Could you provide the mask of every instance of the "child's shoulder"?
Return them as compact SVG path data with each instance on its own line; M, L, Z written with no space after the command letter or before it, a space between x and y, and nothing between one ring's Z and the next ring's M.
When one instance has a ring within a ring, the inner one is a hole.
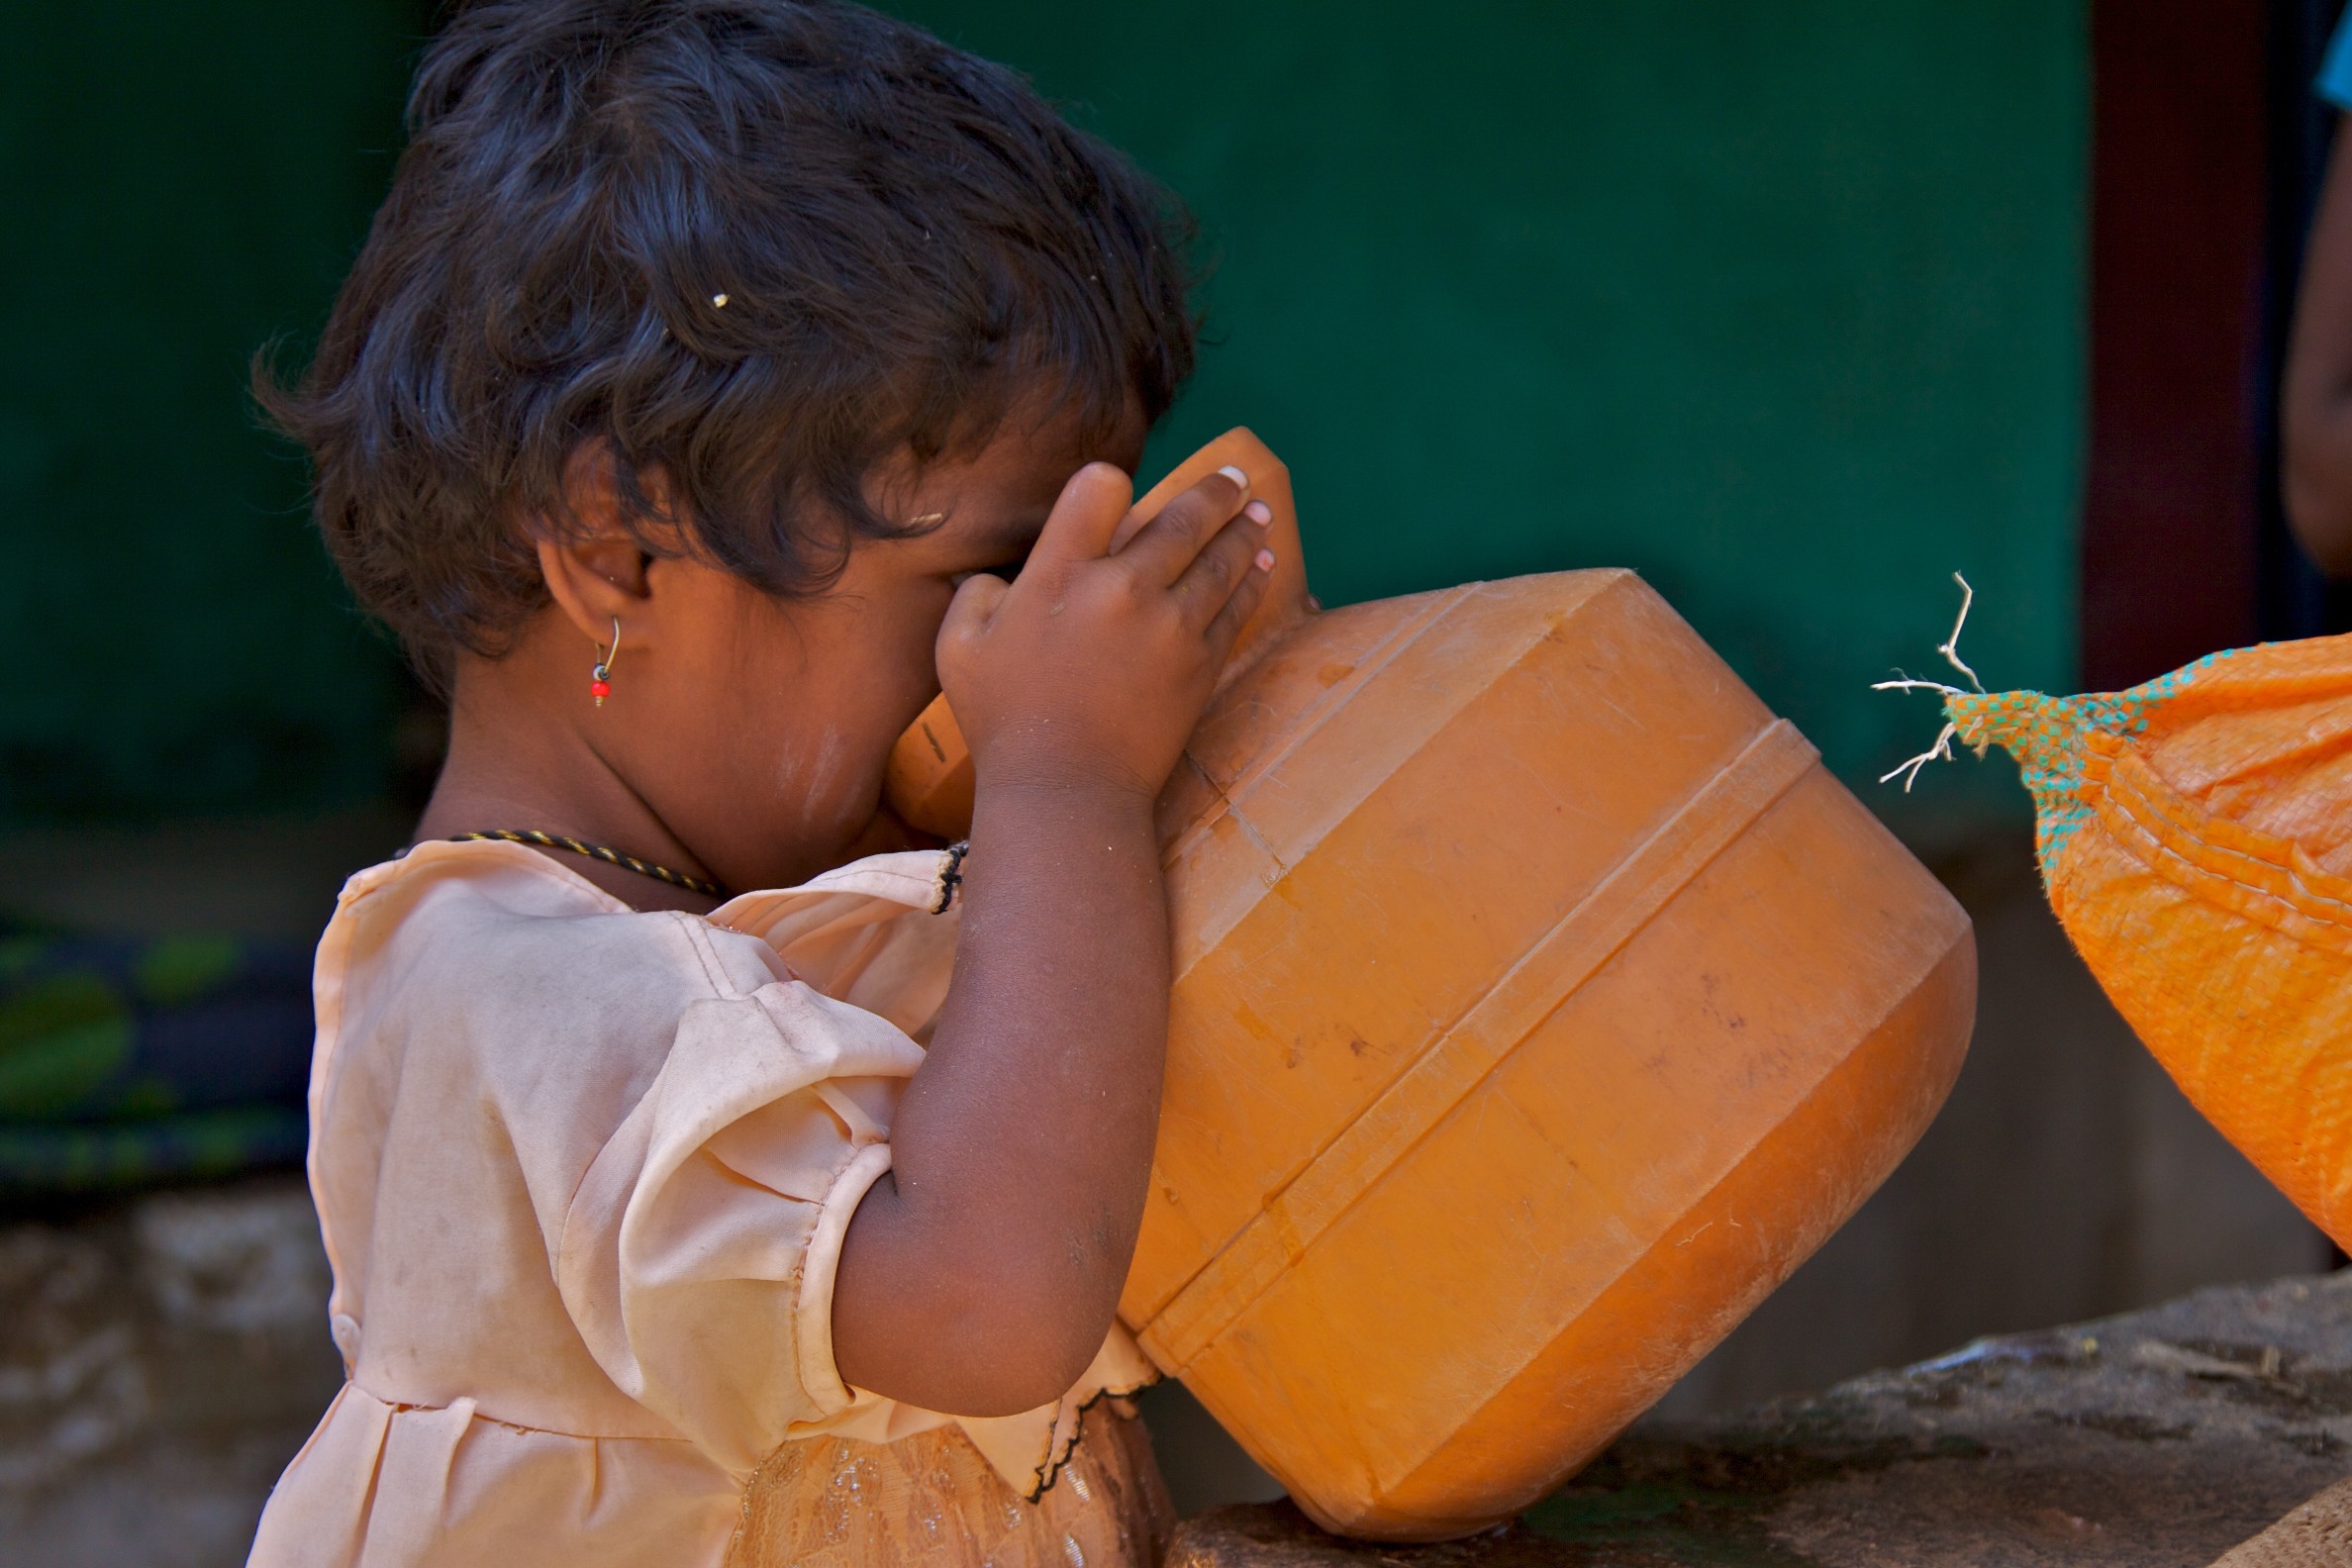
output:
M755 994L789 975L766 944L679 912L637 913L538 851L515 845L426 843L399 860L362 871L347 883L320 945L314 978L320 1040L314 1058L314 1095L343 1141L411 1106L498 1108L492 1120L534 1127L565 1148L598 1144L662 1073L684 1029L703 1007L760 1009Z
M881 967L904 982L951 957L954 922L934 919L952 902L954 857L923 852L878 856L819 877L804 887L743 895L706 917L671 911L637 912L539 851L507 842L420 844L403 858L364 870L347 882L320 949L321 988L380 991L392 986L467 1012L513 1015L519 1009L543 1018L670 1015L698 1000L741 998L778 981L801 980L828 994L867 991L858 982L887 950L896 960ZM860 1006L884 1001L859 995Z
M822 877L805 888L743 896L706 918L678 912L637 913L541 853L515 844L423 844L403 858L353 876L321 944L316 973L321 1046L314 1067L333 1101L382 1107L422 1084L440 1098L529 1108L536 1125L553 1121L608 1130L691 1038L721 1040L735 1073L769 1044L812 1072L854 1060L860 1072L912 1070L908 1038L935 1013L951 963L954 922L932 916L938 855L888 856Z
M655 986L696 994L741 994L781 977L770 949L683 912L637 912L540 851L508 842L424 842L400 858L359 872L346 883L321 948L322 970L341 947L349 965L389 962L407 979L494 977L538 991L557 981L595 992Z

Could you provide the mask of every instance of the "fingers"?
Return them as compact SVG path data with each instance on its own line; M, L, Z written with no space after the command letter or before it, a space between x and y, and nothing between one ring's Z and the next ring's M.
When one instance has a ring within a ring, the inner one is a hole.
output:
M935 639L936 655L942 665L952 660L951 651L983 635L1011 588L1003 578L983 573L968 578L957 588Z
M1271 584L1275 560L1274 553L1259 542L1222 607L1211 620L1205 632L1205 639L1218 667L1222 668L1245 625L1263 600ZM1231 532L1243 527L1237 524Z
M1196 631L1204 630L1252 572L1255 559L1265 548L1272 512L1261 502L1251 502L1234 519L1224 527L1194 558L1170 589L1182 608L1186 625Z
M1204 478L1170 502L1117 551L1143 580L1171 585L1181 577L1225 526L1240 512L1247 497L1247 479L1240 469L1228 465Z
M1064 564L1101 558L1112 551L1114 537L1132 502L1132 484L1128 475L1111 463L1096 461L1085 465L1066 482L1029 557L1031 564Z

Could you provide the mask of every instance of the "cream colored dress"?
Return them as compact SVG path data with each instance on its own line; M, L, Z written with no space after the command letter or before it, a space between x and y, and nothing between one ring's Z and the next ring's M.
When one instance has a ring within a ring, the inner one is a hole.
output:
M861 861L794 890L740 896L708 916L635 912L540 852L503 843L431 844L351 878L319 949L310 1172L335 1280L329 1319L349 1379L271 1496L249 1560L256 1566L722 1564L781 1562L1113 1565L1150 1561L1167 1515L1147 1450L1116 1406L1153 1374L1121 1328L1059 1405L1004 1420L952 1420L844 1386L832 1355L831 1292L845 1226L864 1192L889 1167L891 1115L945 994L957 926L937 853L895 854Z

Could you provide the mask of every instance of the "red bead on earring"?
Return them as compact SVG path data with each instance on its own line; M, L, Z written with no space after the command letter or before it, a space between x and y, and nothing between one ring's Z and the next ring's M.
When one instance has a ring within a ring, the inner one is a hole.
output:
M616 616L613 622L613 637L609 652L605 644L597 643L598 658L593 667L589 691L595 706L601 708L612 691L610 676L612 662L617 656L620 634L620 625Z

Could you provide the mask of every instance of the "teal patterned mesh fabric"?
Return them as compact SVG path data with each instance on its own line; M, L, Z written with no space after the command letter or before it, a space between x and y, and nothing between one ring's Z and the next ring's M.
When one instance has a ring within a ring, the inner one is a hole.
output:
M2036 808L2037 853L2045 875L2090 809L2081 799L2082 735L2095 731L2122 736L2143 733L2149 714L2233 653L2226 651L2207 655L2145 684L2120 693L2097 693L2061 698L2026 690L1992 693L1955 693L1944 700L1945 715L1962 742L1981 750L1997 744L2013 757Z

